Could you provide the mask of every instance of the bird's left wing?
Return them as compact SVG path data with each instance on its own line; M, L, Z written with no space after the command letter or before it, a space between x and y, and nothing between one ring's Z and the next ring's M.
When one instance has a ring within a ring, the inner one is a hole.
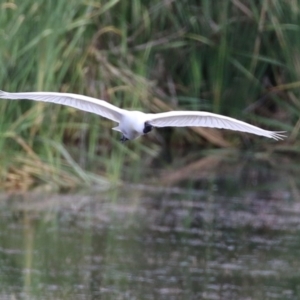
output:
M45 92L33 92L15 93L11 93L0 91L0 98L16 100L19 99L27 99L37 101L54 103L72 107L76 108L80 110L90 112L99 115L117 122L120 122L123 114L122 112L123 110L105 101L90 97L82 95L67 93Z
M167 112L155 114L149 114L149 119L147 122L151 125L155 127L184 127L186 126L199 127L197 126L206 127L232 130L250 133L258 135L263 136L277 140L283 139L285 137L284 132L268 131L242 121L229 117L207 112L191 111L170 111L172 112Z

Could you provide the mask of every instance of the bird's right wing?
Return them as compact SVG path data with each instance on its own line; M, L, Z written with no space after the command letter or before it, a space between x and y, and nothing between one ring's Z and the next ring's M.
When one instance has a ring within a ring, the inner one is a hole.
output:
M276 140L280 140L285 137L284 132L270 131L262 129L258 127L236 119L221 115L207 112L195 111L172 111L168 112L153 114L148 114L148 123L155 127L179 127L192 126L197 127L197 126L232 130L250 133L275 139Z
M117 107L105 101L90 97L82 95L75 94L69 93L45 92L32 92L16 93L12 93L0 91L0 98L16 100L21 99L25 99L37 101L54 103L72 107L84 111L93 113L112 120L116 122L120 122L123 114L123 109Z

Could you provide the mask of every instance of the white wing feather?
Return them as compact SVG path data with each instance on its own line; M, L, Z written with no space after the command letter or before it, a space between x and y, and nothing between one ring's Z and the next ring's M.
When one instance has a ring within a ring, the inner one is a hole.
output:
M0 91L0 98L16 100L19 99L27 99L37 101L54 103L72 107L76 108L80 110L93 113L112 120L120 123L121 118L123 114L123 110L105 101L90 97L82 95L67 93L43 92L33 92L15 93L11 93Z
M239 120L225 116L207 112L187 111L173 111L169 112L154 114L149 114L149 118L148 123L155 127L183 127L188 126L199 127L197 126L232 130L250 133L258 135L263 136L277 140L283 139L285 137L284 132L276 132L265 130L255 126Z

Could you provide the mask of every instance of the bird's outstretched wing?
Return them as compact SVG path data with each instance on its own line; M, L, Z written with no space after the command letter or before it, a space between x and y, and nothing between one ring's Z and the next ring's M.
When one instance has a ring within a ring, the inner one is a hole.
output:
M183 127L187 126L198 127L196 126L215 128L232 130L250 133L258 135L263 136L277 140L283 139L285 137L284 132L268 131L242 121L229 117L207 112L189 111L172 111L168 112L153 114L149 114L149 118L148 123L155 127Z
M25 99L37 101L54 103L72 107L76 108L80 110L90 112L112 120L118 122L120 122L122 115L123 110L105 101L90 97L82 95L67 93L43 92L33 92L15 93L11 93L0 91L0 98L16 100L21 99Z

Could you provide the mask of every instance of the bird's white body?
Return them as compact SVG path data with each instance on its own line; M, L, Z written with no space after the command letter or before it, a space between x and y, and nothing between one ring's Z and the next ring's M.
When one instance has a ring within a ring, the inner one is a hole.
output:
M105 101L82 95L67 93L39 92L17 93L11 93L0 91L0 98L16 100L23 99L27 99L36 101L49 102L69 106L85 111L97 114L118 123L118 126L112 129L119 131L123 134L122 141L135 139L149 132L154 127L176 127L197 126L215 128L220 128L250 133L278 140L284 138L283 132L269 131L236 119L208 112L194 111L175 111L153 114L148 114L138 111L130 111L119 108Z
M147 122L147 114L144 113L139 111L130 111L124 110L124 113L120 121L118 126L113 128L113 130L116 130L121 132L128 140L132 140L137 138L144 134L145 122Z

